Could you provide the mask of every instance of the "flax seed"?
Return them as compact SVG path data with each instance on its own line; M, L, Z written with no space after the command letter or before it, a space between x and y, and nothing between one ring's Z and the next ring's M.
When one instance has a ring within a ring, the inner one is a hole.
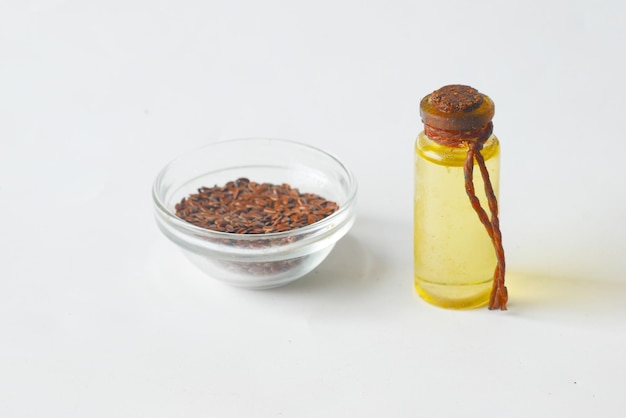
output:
M229 233L261 234L296 229L316 222L334 213L338 208L337 204L315 194L303 193L287 184L274 185L269 183L257 183L245 178L241 178L227 182L224 186L200 187L198 192L182 199L175 207L177 216L186 221L202 228Z
M200 187L195 193L183 198L175 205L176 215L185 221L205 229L236 234L255 234L260 235L294 230L315 223L336 212L340 208L337 204L318 195L307 193L300 193L298 189L285 183L278 185L252 182L247 177L227 182L224 186ZM302 257L292 259L262 263L252 262L220 261L227 269L254 276L273 275L292 269L302 262ZM265 248L270 246L290 244L300 239L296 236L288 236L277 239L261 239L233 244L230 240L223 240L230 245L244 245L250 248Z

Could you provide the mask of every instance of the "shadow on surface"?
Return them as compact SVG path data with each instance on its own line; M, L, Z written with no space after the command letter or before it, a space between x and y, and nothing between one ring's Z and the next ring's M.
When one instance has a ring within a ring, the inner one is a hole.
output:
M360 216L351 231L338 242L333 250L325 260L316 269L299 280L282 288L272 290L280 292L323 291L334 289L341 293L346 292L360 292L372 289L378 289L382 286L390 286L399 285L404 291L404 287L408 282L412 289L412 228L405 223L391 219L382 219Z
M622 281L579 277L572 274L559 274L535 272L511 271L507 275L511 310L516 310L521 313L538 312L547 312L582 315L587 316L599 316L615 314L626 314L626 282Z
M364 288L374 284L377 280L373 270L376 263L372 254L356 237L349 233L339 241L329 255L317 268L300 279L286 286L270 290L276 292L288 292L317 291L325 287L347 288Z

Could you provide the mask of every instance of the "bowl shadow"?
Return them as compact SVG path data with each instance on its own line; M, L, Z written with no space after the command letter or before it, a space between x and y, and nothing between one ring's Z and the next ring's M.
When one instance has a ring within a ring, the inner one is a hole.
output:
M359 291L376 284L376 279L373 270L376 263L374 256L353 234L349 233L336 243L334 248L324 261L312 271L301 278L287 285L270 290L274 292L283 293L295 293L318 292L326 288L330 288Z

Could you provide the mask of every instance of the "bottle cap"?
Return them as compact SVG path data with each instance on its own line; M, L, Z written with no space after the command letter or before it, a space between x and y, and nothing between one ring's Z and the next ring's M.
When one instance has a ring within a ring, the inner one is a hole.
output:
M424 97L420 104L420 115L424 124L440 129L455 131L466 131L478 129L488 124L494 116L495 108L493 101L487 96L472 87L463 85L447 85Z

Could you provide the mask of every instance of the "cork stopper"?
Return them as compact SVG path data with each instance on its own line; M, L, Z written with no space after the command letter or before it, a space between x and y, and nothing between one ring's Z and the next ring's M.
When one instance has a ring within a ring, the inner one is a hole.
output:
M422 120L425 124L438 129L459 131L474 130L483 127L491 121L495 112L494 102L487 96L472 87L463 85L446 85L423 98L420 104L420 113Z

